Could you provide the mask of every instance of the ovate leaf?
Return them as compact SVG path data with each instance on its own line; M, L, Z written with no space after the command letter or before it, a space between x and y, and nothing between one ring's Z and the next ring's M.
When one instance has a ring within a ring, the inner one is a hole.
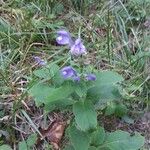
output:
M100 127L98 127L97 130L92 133L91 140L91 144L95 146L101 145L104 141L105 139L105 132L104 128Z
M55 108L60 109L60 108L64 108L66 106L71 105L75 102L70 98L69 99L69 95L74 91L74 87L71 83L67 82L68 83L61 84L63 85L58 88L56 88L48 86L48 84L42 83L38 83L33 86L29 91L29 95L31 95L34 99L37 106L40 106L41 104L45 104L45 110L49 111L49 112L55 109Z
M86 96L87 90L88 87L87 87L86 83L81 81L80 83L76 83L75 87L75 91L78 96L81 97L82 97Z
M115 72L111 71L104 71L102 72L98 72L96 75L97 79L96 80L96 84L97 86L102 85L100 86L105 85L115 84L120 82L124 80L122 76Z
M92 146L90 146L88 150L98 150L96 147Z
M37 140L37 135L35 134L31 134L26 141L29 148L32 148L36 142Z
M130 136L130 134L126 132L122 131L114 131L116 132L109 133L107 136L105 141L102 146L98 147L101 148L109 148L111 150L137 150L141 148L144 144L144 136L143 138L140 134L136 133L134 136Z
M68 82L64 83L61 87L57 88L54 89L54 90L47 94L47 96L46 103L53 102L59 100L60 100L67 98L72 92L73 94L74 89L74 85L70 82Z
M72 145L68 145L62 150L75 150L73 146Z
M108 104L105 110L105 115L111 115L115 113L116 107L116 103L112 102L108 103Z
M20 142L19 143L19 150L28 150L26 141L22 141Z
M12 150L10 146L9 145L5 145L5 144L1 146L0 145L0 150Z
M54 89L43 83L37 83L39 84L35 84L29 91L29 94L33 97L37 106L40 106L43 102L45 104L46 99L49 93L52 93L50 92L54 91Z
M119 91L119 86L115 85L113 85L109 84L111 85L106 85L100 86L102 85L96 86L92 88L88 91L88 98L89 98L95 102L99 102L104 103L109 102L113 100L117 100L121 99L122 96L121 95Z
M72 126L69 130L70 139L73 146L75 150L88 150L90 143L90 139L87 133L83 132L79 130L74 126Z
M43 108L48 112L49 112L55 109L63 110L67 108L69 106L74 104L74 100L70 98L67 98L53 102L46 103L45 107Z
M40 78L46 79L50 79L56 75L59 70L59 67L55 64L51 64L46 66L41 69L36 70L33 72L35 76L36 76Z
M99 72L96 74L97 80L96 78L95 86L88 90L88 98L89 98L95 102L95 103L101 101L101 103L105 103L109 101L116 100L120 99L122 97L120 93L121 87L117 84L120 83L122 80L123 82L123 77L117 73L112 71L105 71L103 72Z
M33 72L35 76L36 76L42 79L47 79L47 80L51 79L50 70L48 68L44 67L44 68L36 70Z
M75 116L75 120L79 128L84 131L88 130L92 128L95 128L97 124L97 115L94 109L93 105L90 101L86 100L82 101L80 101L75 103L73 106L73 112Z
M119 117L122 117L126 115L128 111L127 107L123 104L117 104L116 107L115 111L115 115Z

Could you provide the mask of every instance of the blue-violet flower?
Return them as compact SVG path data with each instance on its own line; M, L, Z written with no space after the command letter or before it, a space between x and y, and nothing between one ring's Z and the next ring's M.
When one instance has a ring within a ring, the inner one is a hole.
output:
M61 69L61 75L64 76L62 77L66 79L69 78L75 77L77 74L75 70L73 70L75 69L70 66L67 66Z
M71 46L71 51L70 49L71 54L75 56L79 56L83 54L84 54L88 53L86 51L86 49L82 42L80 38L79 38L75 41L74 45Z
M44 66L48 63L46 61L37 56L33 56L34 59L37 64L41 66Z
M91 81L95 81L96 80L96 76L93 74L89 74L85 76L86 80Z
M70 33L62 29L62 30L57 31L57 35L58 35L56 39L57 43L61 45L67 45L71 46L73 42L71 38Z
M74 81L79 82L80 80L80 76L74 76L73 79Z

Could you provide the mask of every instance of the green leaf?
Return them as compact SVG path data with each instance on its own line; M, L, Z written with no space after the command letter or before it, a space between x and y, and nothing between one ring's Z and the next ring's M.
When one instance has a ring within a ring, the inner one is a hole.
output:
M122 76L115 72L111 71L104 71L102 72L98 72L96 75L97 79L96 80L96 84L97 86L102 85L100 86L105 85L115 84L120 82L124 80Z
M88 92L88 98L89 98L94 101L97 102L97 101L101 101L101 103L105 103L113 100L117 100L122 98L122 97L119 91L118 86L114 85L110 85L112 84L108 85L102 85L101 87L101 85L91 88Z
M57 73L58 71L59 73L59 67L55 64L49 64L51 65L46 65L48 66L44 67L41 69L36 70L33 72L35 76L40 77L38 78L48 79L48 80L55 76Z
M104 141L105 139L105 132L104 128L100 127L98 127L97 130L92 133L91 140L91 144L95 146L101 145Z
M94 108L93 104L89 101L87 100L83 100L85 101L80 101L76 102L73 106L73 112L75 116L75 120L79 128L84 131L88 130L92 128L95 128L97 124L97 115L94 109Z
M35 102L37 106L39 106L44 103L46 102L46 98L48 97L48 94L52 92L53 90L54 92L54 89L43 83L37 83L39 84L35 84L29 91L29 94L33 97L35 98Z
M75 91L78 96L81 97L85 97L87 93L87 86L85 82L79 82L81 83L76 83L75 87Z
M122 117L127 114L128 109L127 108L125 105L120 103L121 104L117 104L113 102L110 102L110 104L109 102L105 111L105 115L110 115L114 114L119 117Z
M33 72L34 75L40 78L46 79L50 79L51 78L50 74L50 70L48 68L44 67L44 68L36 70Z
M98 150L96 147L92 146L90 146L88 150Z
M112 150L107 147L101 147L103 148L99 147L98 146L97 150Z
M128 111L127 107L123 104L117 104L116 107L115 111L115 115L119 117L122 117L127 114Z
M64 7L61 3L57 3L54 7L53 9L54 13L60 14L59 13L61 14L63 12L64 8Z
M35 76L39 77L40 78L45 80L43 81L51 80L54 85L61 85L64 81L64 80L61 75L60 73L59 66L53 63L51 64L50 64L46 66L41 69L36 70L33 72Z
M114 102L112 102L108 103L108 104L105 111L105 115L111 115L115 113L116 105Z
M104 143L104 144L99 147L100 148L109 148L111 150L137 150L141 148L144 144L144 137L143 137L139 134L137 133L136 132L134 136L130 136L130 134L126 132L122 131L116 131L108 134Z
M11 33L14 31L13 26L10 25L9 22L6 22L8 21L3 18L2 17L1 15L0 20L0 31L3 32L1 33L0 36L2 35L6 35L5 34L1 34L4 32L6 33L10 32Z
M115 72L109 71L105 71L103 72L99 72L96 74L97 80L96 78L95 86L88 90L88 94L87 94L89 99L93 100L94 104L95 103L99 101L101 101L101 103L105 103L109 101L116 100L120 99L122 97L120 93L120 91L121 87L116 83L121 83L119 82L123 81L123 77L117 73Z
M72 145L68 145L62 150L75 150L73 146Z
M59 71L54 75L56 76L53 76L52 80L54 85L58 86L63 85L61 84L65 81L64 80L61 75Z
M23 142L19 142L19 150L28 150L26 141L21 141Z
M35 134L31 134L26 141L28 146L28 147L32 148L31 147L35 145L33 144L35 144L37 139L37 135Z
M46 84L42 83L38 83L33 86L29 91L29 93L34 99L37 106L40 106L41 104L45 104L45 105L44 109L49 112L55 109L55 108L59 109L64 108L67 106L72 105L74 102L75 101L68 97L74 90L74 85L72 83L68 82L64 82L64 84L60 87L58 88L50 87Z
M87 133L83 132L79 130L74 126L72 126L71 128L70 126L69 133L71 142L75 150L88 150L90 142L90 139Z
M47 103L46 104L44 108L47 112L53 111L54 109L58 109L63 111L63 110L67 108L67 106L73 105L75 102L73 99L69 98L64 98L66 99L58 100L53 102Z
M57 88L56 88L52 91L50 93L46 93L48 94L46 99L46 103L53 102L59 100L65 99L66 98L71 94L74 92L74 85L70 82L65 82L61 87Z
M9 145L5 145L5 144L1 146L0 145L0 150L12 150L12 149Z

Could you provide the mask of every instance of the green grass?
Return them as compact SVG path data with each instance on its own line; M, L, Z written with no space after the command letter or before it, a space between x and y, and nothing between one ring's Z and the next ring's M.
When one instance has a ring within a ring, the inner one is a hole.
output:
M12 126L17 126L19 121L16 119L16 115L20 115L22 109L26 110L26 104L30 103L30 98L26 95L27 90L26 86L30 80L29 76L31 76L33 71L37 66L36 66L32 56L37 55L50 62L58 61L61 66L65 61L68 50L56 46L55 37L56 30L63 27L67 28L72 34L74 36L78 35L79 28L81 28L81 36L89 53L88 54L88 61L90 61L95 69L108 69L117 71L125 77L124 88L125 86L125 103L129 104L135 111L137 104L139 110L144 112L149 111L150 101L150 41L150 30L144 26L144 22L150 17L150 13L149 8L150 4L149 0L140 0L124 2L120 0L110 3L106 1L90 0L70 0L66 1L62 0L57 1L53 0L48 1L36 0L13 0L9 1L3 1L0 5L0 87L0 119L8 115L12 118L6 121L11 125L0 123L0 128L8 133L13 140L9 141L12 145L17 145L18 142L22 140L21 133L16 131ZM5 143L5 137L0 139L0 143ZM11 132L18 134L14 138L11 134ZM32 123L30 122L25 124L27 125ZM24 116L20 117L25 120ZM28 134L31 133L27 131Z

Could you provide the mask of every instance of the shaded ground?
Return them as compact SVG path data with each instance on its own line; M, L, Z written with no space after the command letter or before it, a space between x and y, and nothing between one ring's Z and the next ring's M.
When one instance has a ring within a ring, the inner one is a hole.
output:
M14 118L10 118L11 114L9 114L4 117L0 120L1 126L1 128L0 133L5 140L6 143L16 147L18 145L19 141L26 139L32 134L36 132L37 132L33 125L37 125L36 126L38 130L43 132L44 133L45 132L40 129L46 129L50 128L53 129L49 126L51 126L55 120L63 121L67 123L72 117L72 113L66 112L54 112L47 114L45 114L41 108L38 108L34 106L34 102L33 104L31 100L29 103L24 105L24 109L26 109L27 115L31 118L32 122L30 122L27 118L27 116L24 116L22 112L18 112L14 117ZM145 137L145 144L144 149L149 150L150 148L150 112L146 112L145 114L140 117L136 117L132 123L128 123L123 120L123 119L113 116L109 116L99 115L98 118L99 124L104 127L107 131L115 131L119 129L122 130L126 131L132 134L136 132L138 132ZM59 140L61 147L64 147L68 141L65 136L65 138ZM42 150L46 147L43 144L43 140L39 140L38 143L38 149ZM9 122L14 119L15 120L15 124L10 124L8 125ZM49 137L45 136L45 141L49 142L48 138ZM67 124L65 128L66 130L67 126ZM7 126L7 131L5 130L6 128ZM7 132L10 131L12 132ZM36 146L37 148L37 143Z

